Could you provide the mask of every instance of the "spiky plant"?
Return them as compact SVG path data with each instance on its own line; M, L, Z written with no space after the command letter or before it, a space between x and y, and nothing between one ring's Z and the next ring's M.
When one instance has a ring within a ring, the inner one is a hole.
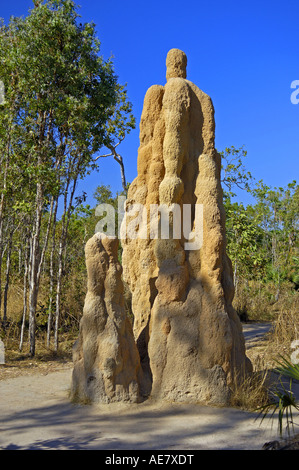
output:
M292 391L292 380L299 380L299 364L294 364L282 356L280 356L280 360L277 360L278 367L274 371L278 373L282 376L290 379L289 386L289 390L285 387L280 378L280 386L271 391L272 398L269 403L258 408L260 412L259 416L262 415L262 421L272 410L271 419L275 418L275 414L278 410L278 423L280 436L282 436L283 430L283 419L286 419L288 435L290 432L290 427L294 430L293 409L299 411L299 403Z

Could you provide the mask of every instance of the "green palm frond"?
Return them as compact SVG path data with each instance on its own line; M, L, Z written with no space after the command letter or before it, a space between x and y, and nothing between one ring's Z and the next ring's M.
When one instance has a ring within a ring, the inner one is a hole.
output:
M267 404L260 407L256 410L260 412L258 417L262 416L261 423L268 416L270 411L273 411L269 419L275 419L275 414L278 410L278 421L279 433L282 437L283 426L283 422L284 418L286 419L288 433L290 434L290 428L294 429L293 413L293 409L299 410L299 404L297 401L295 396L291 390L291 381L290 384L290 390L286 389L282 382L280 382L281 386L281 389L277 388L272 391L273 398Z
M280 361L276 361L279 366L274 371L286 377L299 381L299 364L293 364L291 361L280 355L281 360Z
M291 361L280 355L280 360L276 360L278 367L273 370L281 376L286 377L290 379L289 386L289 390L287 390L280 378L280 388L276 387L271 393L272 396L269 403L258 408L256 411L259 411L259 417L262 415L261 423L269 414L272 411L270 419L275 419L274 415L278 410L278 423L280 436L282 435L283 425L283 419L286 419L288 433L290 434L290 426L294 430L293 411L294 409L299 411L299 403L292 391L292 380L299 380L299 364L293 364Z

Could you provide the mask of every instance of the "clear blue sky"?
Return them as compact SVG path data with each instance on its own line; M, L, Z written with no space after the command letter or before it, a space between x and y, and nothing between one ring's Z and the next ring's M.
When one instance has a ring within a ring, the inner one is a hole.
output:
M101 42L101 54L106 60L113 54L116 73L121 83L127 83L128 96L132 103L137 122L136 130L131 133L119 148L125 160L127 180L131 181L136 177L137 156L139 141L139 124L145 92L153 84L165 84L165 61L168 50L175 47L183 50L188 56L187 78L212 97L215 108L216 128L216 147L220 151L229 146L244 147L248 151L247 166L257 180L262 179L270 186L284 186L295 178L299 182L298 164L299 150L299 105L291 104L291 81L299 80L298 19L299 5L297 0L252 0L248 1L232 0L190 0L185 2L173 0L154 0L147 2L140 0L78 0L82 22L92 21L96 24L98 36ZM100 172L89 177L81 187L88 193L90 203L92 194L98 184L110 184L114 191L122 189L118 164L112 160L102 159ZM8 22L10 15L18 16L25 15L32 4L32 0L0 0L0 15Z

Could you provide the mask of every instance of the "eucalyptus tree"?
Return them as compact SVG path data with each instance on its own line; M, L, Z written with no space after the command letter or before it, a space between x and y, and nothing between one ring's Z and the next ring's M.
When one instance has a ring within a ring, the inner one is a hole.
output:
M238 189L244 190L251 193L252 184L254 183L254 179L250 171L247 170L245 166L244 161L247 156L247 152L243 147L237 148L232 146L230 147L226 147L224 151L220 152L221 158L221 179L222 185L226 186L226 193L231 196L235 196L234 191Z
M224 203L226 214L226 222L227 244L228 252L233 265L234 281L235 293L237 294L240 278L248 280L253 279L260 279L265 273L267 261L262 245L264 233L258 223L254 206L248 205L246 208L242 203L231 200L230 196L226 195L224 199Z
M22 143L26 129L19 125L22 118L22 114L20 106L20 94L18 88L18 64L16 58L17 43L16 38L21 20L13 17L8 29L2 21L0 25L0 55L1 73L0 79L3 86L3 98L0 104L0 308L2 303L1 274L3 265L6 257L6 269L4 293L4 304L3 319L6 319L7 298L9 283L10 263L13 246L13 239L18 224L23 221L26 214L30 209L30 193L27 166L24 162L22 152Z
M106 134L104 142L106 149L108 149L107 153L102 153L96 156L94 160L96 163L100 158L113 157L120 167L122 188L125 195L127 195L128 185L126 178L124 161L122 155L119 153L118 148L125 138L135 127L136 123L135 118L132 112L132 103L128 100L126 88L122 85L117 85L117 100L111 109L111 116L106 123Z
M17 168L17 172L26 176L26 193L23 200L18 201L28 208L30 224L29 293L29 322L30 354L35 355L36 308L42 265L57 212L57 202L63 200L63 212L64 228L60 240L59 257L65 246L66 233L68 220L73 207L73 201L78 181L95 168L94 157L108 140L109 127L107 123L113 116L119 97L119 84L110 59L106 61L99 55L100 43L96 35L95 25L91 23L80 24L76 6L71 0L49 0L45 2L34 1L34 7L24 19L12 19L8 26L3 25L1 29L1 65L6 64L7 72L2 79L11 99L4 106L4 111L14 123L14 139L17 147L1 157L4 159L3 174L12 161ZM44 213L48 214L46 230L42 231L42 224ZM12 114L13 106L18 109ZM4 186L3 190L4 198L6 190Z
M275 301L279 299L282 281L286 279L292 280L298 286L299 252L298 244L299 234L299 184L294 180L285 187L278 187L272 188L260 180L252 192L257 202L255 206L256 216L257 222L263 230L264 234L264 245L267 253L268 263L268 277L273 280L276 286L276 292Z

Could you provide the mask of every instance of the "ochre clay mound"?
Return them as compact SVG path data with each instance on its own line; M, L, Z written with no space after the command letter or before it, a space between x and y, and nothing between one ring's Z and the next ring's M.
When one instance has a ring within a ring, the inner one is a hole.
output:
M191 230L203 237L201 249L186 249L186 237L167 239L151 239L149 225L146 239L122 239L124 279L132 291L132 306L134 317L134 334L140 353L143 369L152 379L152 397L179 401L202 401L210 403L226 403L229 397L229 386L236 372L241 375L251 370L251 365L245 354L245 346L240 321L232 306L234 293L231 264L226 254L225 217L220 180L221 159L214 146L215 134L214 108L211 99L195 85L186 79L186 55L181 51L173 48L167 55L167 82L165 86L154 85L146 93L140 127L140 146L138 154L138 175L129 188L127 209L138 203L145 206L149 215L151 204L170 206L191 207ZM195 216L195 205L202 205L204 219ZM201 223L204 229L200 233Z
M142 384L142 371L140 365L139 354L133 336L131 323L125 312L124 306L123 285L121 278L122 268L118 261L118 238L108 239L105 235L98 233L87 242L85 250L88 279L88 289L81 321L79 337L74 347L73 353L74 365L71 392L73 400L106 403L121 401L130 402L138 402L140 398L140 384Z
M154 85L146 93L140 126L140 145L137 165L138 175L129 188L125 217L122 227L122 255L123 279L131 291L134 320L133 329L125 314L121 267L117 260L117 239L109 239L100 234L94 236L86 245L86 260L88 272L88 290L80 330L80 335L74 350L73 396L102 402L121 401L137 401L150 394L153 399L224 405L229 403L230 387L236 376L240 380L251 371L251 364L245 353L245 343L239 318L232 306L234 294L232 267L226 252L225 217L220 180L221 159L215 148L215 129L214 110L211 98L186 78L187 58L183 51L172 49L168 54L166 62L167 69L165 86ZM137 236L133 237L128 228L135 219L134 212L136 208L142 208L143 223L135 223ZM170 232L165 237L165 221L159 210L169 212L166 227Z

